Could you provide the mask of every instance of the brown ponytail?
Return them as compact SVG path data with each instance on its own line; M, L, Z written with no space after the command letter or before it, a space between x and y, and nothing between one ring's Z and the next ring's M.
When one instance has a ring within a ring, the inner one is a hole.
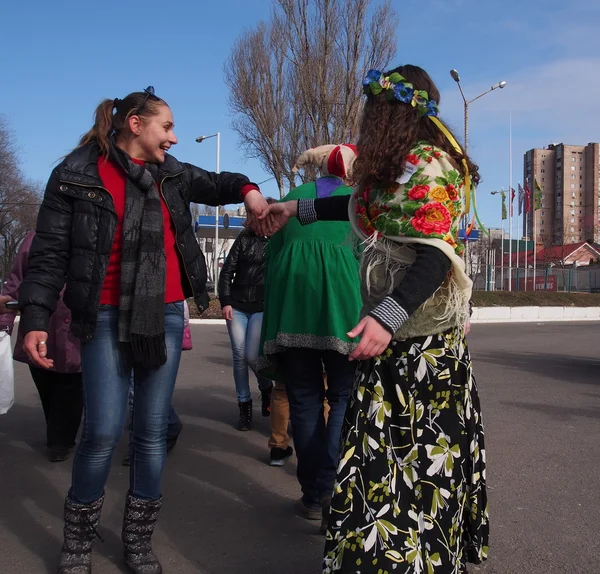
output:
M118 138L124 131L128 131L128 118L135 113L141 118L147 117L158 114L161 105L167 105L165 101L155 96L150 97L144 92L133 92L122 100L118 99L113 100L105 99L97 107L94 114L94 124L90 130L82 136L78 144L78 148L94 142L98 145L102 156L109 157L110 139L112 135Z
M107 157L109 153L109 139L113 129L113 118L114 100L105 99L97 107L94 114L94 124L90 130L82 136L77 147L81 147L95 141L98 145L103 156Z

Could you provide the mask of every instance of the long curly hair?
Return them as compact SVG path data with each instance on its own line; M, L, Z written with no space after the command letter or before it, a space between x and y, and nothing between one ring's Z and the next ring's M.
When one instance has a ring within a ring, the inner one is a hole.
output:
M363 112L357 146L358 156L355 163L352 177L354 185L372 185L377 187L390 185L403 173L407 156L417 141L424 141L446 152L456 163L459 170L465 175L462 160L466 159L472 181L476 185L479 180L478 168L466 154L456 151L446 137L427 116L420 117L416 108L395 99L388 99L383 93L376 96L369 93ZM400 74L417 89L427 91L430 98L440 105L440 93L430 76L419 66L405 65L383 73L388 76L396 72Z

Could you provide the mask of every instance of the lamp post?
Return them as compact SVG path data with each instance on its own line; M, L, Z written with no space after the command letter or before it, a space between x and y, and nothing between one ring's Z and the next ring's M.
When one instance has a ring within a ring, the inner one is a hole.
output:
M214 296L217 297L218 293L218 242L219 234L218 236L219 228L219 207L218 205L214 208L216 209L215 218L215 243L213 251L214 253ZM215 132L217 133L205 136L199 136L196 140L197 143L201 143L207 139L214 137L216 137L216 174L220 173L220 132Z
M471 100L467 100L462 88L460 81L460 77L459 73L455 68L450 71L451 78L457 83L464 103L464 153L468 154L469 121L469 105L479 99L491 92L497 89L502 89L507 85L507 81L502 81L492 86L486 91ZM468 263L468 248L467 250L468 241L465 241L465 262L468 274L470 274ZM465 231L465 239L467 239L467 227L466 214L463 218L463 227Z
M467 100L463 91L460 81L460 77L458 72L456 69L452 69L449 74L457 84L464 102L464 149L465 153L468 153L468 140L469 130L468 126L469 118L469 105L479 99L491 92L497 89L502 89L507 85L507 81L502 81L492 86L486 91L471 100Z

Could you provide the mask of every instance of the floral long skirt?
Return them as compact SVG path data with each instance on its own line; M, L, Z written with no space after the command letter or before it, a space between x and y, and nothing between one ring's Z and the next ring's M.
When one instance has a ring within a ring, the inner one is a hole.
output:
M485 471L484 435L478 394L467 347L462 331L451 330L437 335L393 342L382 356L363 362L357 372L353 393L346 414L326 542L323 573L341 572L345 574L460 574L466 572L466 562L479 563L488 557L488 519Z

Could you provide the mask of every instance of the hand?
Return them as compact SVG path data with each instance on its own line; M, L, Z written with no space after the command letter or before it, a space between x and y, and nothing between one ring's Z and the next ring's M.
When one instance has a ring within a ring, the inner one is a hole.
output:
M233 320L233 309L231 305L227 305L222 308L222 315L225 320L229 321Z
M349 360L366 360L382 354L387 348L392 338L392 336L377 320L369 316L365 316L353 330L348 333L348 336L352 338L362 335L359 344L349 357Z
M272 204L268 206L268 211L258 218L261 220L267 221L267 227L271 235L283 228L287 223L291 217L296 217L298 212L298 200Z
M5 303L6 303L13 300L12 297L5 295L0 295L0 314L10 313L14 313L18 312L16 310L8 309L6 308Z
M24 347L27 354L32 361L38 366L45 369L53 368L53 360L47 358L47 345L48 333L41 331L30 331L25 335L24 342Z
M471 329L471 324L470 319L467 319L467 320L464 327L464 332L465 336L468 335Z
M268 211L268 204L262 194L257 190L253 189L246 194L244 201L247 212L247 224L253 231L259 235L268 235L268 225L266 221L261 221L259 217Z

